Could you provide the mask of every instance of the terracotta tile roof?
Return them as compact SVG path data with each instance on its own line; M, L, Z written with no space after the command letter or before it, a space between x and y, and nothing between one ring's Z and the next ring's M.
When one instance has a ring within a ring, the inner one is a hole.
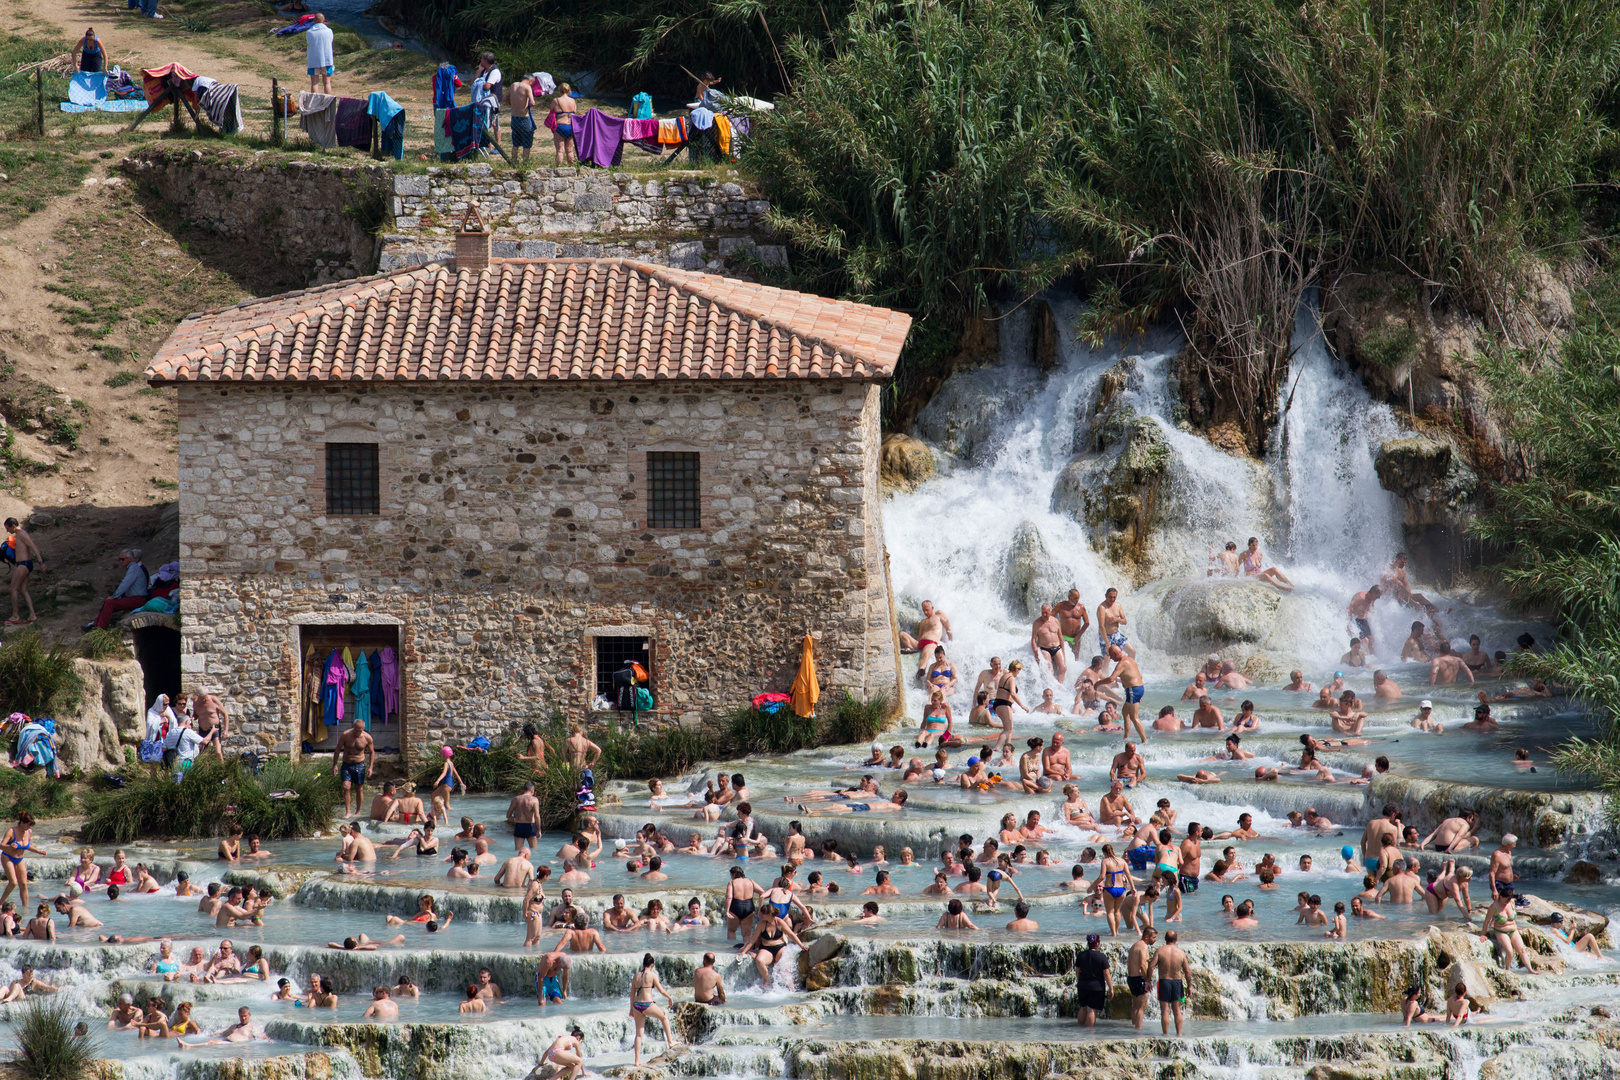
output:
M885 378L893 373L911 318L890 310L812 296L719 276L615 259L494 260L476 275L436 263L299 291L186 317L159 350L145 374L151 382L270 382L352 380L592 380Z

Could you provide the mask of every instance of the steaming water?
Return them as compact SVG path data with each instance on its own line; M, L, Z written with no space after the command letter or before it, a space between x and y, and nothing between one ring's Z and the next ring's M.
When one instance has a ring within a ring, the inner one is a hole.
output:
M1381 443L1403 433L1394 415L1329 353L1312 309L1305 308L1295 329L1295 356L1281 397L1272 448L1264 463L1226 453L1179 423L1172 369L1183 342L1163 331L1094 350L1069 333L1060 334L1060 364L1050 375L1009 360L999 368L960 375L923 411L918 428L926 434L973 432L950 443L971 456L948 462L941 476L885 503L885 532L903 621L927 598L948 615L954 635L949 653L962 683L952 698L953 709L968 710L974 677L993 654L1030 661L1029 616L1008 600L1008 560L1020 530L1038 529L1050 563L1039 599L1058 600L1071 585L1093 611L1107 586L1118 586L1149 685L1176 672L1190 677L1189 648L1174 648L1176 626L1160 604L1167 588L1203 582L1212 552L1226 541L1258 536L1269 565L1279 564L1299 588L1283 598L1262 649L1283 672L1297 663L1318 683L1331 674L1353 630L1344 607L1352 595L1376 582L1400 547L1400 504L1378 481L1373 464ZM1158 493L1166 521L1149 543L1151 559L1166 575L1133 591L1128 574L1099 553L1086 526L1062 511L1065 467L1097 443L1091 416L1102 374L1123 361L1134 367L1119 401L1155 424L1171 451L1167 481ZM1488 649L1507 648L1522 628L1489 607L1473 607L1424 590L1442 606L1447 634L1481 633ZM1383 666L1392 666L1414 613L1385 600L1373 612ZM1055 680L1027 669L1019 687L1031 705ZM1061 327L1072 327L1081 309L1073 297L1050 300ZM1021 330L1011 318L1003 331L1005 351L1011 351ZM914 685L907 704L919 715L926 695ZM1095 636L1079 644L1085 658L1096 650Z

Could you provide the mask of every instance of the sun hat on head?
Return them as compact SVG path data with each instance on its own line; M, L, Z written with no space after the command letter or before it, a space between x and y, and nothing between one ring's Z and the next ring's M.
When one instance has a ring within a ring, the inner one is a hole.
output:
M1433 704L1431 700L1427 699L1423 699L1420 703L1420 709L1424 709L1433 710Z

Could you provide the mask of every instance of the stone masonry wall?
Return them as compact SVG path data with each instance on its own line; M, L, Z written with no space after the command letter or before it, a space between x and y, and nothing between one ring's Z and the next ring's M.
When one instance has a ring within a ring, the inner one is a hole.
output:
M371 216L385 214L392 173L383 165L343 165L309 161L276 161L263 154L246 155L224 150L181 150L155 146L132 154L122 167L136 185L153 193L190 223L220 235L252 244L263 252L267 261L302 270L309 284L373 273L379 244L365 213L355 212L369 199Z
M595 634L651 636L657 723L695 724L764 690L788 689L804 632L815 635L823 693L895 694L899 677L881 536L876 467L880 391L871 383L755 381L725 383L258 387L180 386L181 563L185 580L183 666L188 683L226 696L245 738L284 751L296 745L297 649L301 624L383 623L400 627L406 747L497 732L555 706L586 717L592 695ZM701 527L693 531L646 528L645 454L650 450L697 450L701 461ZM378 442L382 481L382 513L364 518L325 515L324 443Z
M539 168L520 174L478 165L430 167L424 175L397 175L393 181L393 231L384 238L380 270L447 259L453 251L453 232L470 206L476 206L493 235L495 257L627 257L687 269L711 268L755 259L766 266L783 265L786 255L783 245L758 242L770 238L766 221L770 204L734 178L719 178L710 173L631 173L582 168Z

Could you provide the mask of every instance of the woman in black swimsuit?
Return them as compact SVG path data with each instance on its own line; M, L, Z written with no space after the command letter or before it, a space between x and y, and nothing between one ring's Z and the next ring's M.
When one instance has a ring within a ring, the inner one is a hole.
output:
M997 752L1004 749L1010 742L1012 734L1012 706L1016 704L1027 713L1029 709L1022 701L1017 692L1017 676L1024 666L1021 661L1013 660L996 683L995 696L990 703L991 710L1001 720L1002 730L996 745Z
M27 623L37 622L37 617L27 584L36 566L41 573L46 571L45 561L31 535L22 527L15 517L5 519L4 526L7 536L0 544L0 560L12 566L10 581L10 591L13 607L12 617L7 620L7 625L17 625L25 622L21 616L21 603L26 602L28 610Z
M781 951L790 943L803 947L803 943L787 923L777 916L774 908L767 907L761 914L759 924L741 955L753 954L756 968L762 982L768 985L770 981L770 969L780 958Z
M746 877L741 866L732 866L725 896L726 905L725 909L728 941L733 939L740 928L746 940L754 928L756 909L756 900L760 893L759 886Z

